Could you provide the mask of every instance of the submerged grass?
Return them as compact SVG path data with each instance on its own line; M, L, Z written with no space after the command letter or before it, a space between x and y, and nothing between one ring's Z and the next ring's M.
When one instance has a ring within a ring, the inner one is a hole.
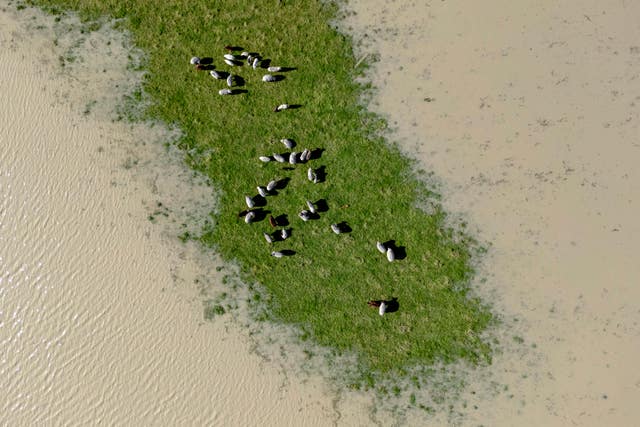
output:
M105 15L123 20L121 26L131 32L134 43L146 53L144 91L151 100L146 115L180 127L184 135L177 143L187 154L189 165L208 176L220 193L219 211L214 217L215 226L205 231L200 240L216 247L225 259L239 261L244 277L260 282L268 291L268 303L274 319L300 327L302 336L342 352L356 352L362 363L361 369L389 373L400 372L404 367L465 359L474 362L490 359L491 348L480 336L491 320L490 310L477 299L469 296L468 281L471 274L469 240L445 226L445 213L438 208L427 214L416 205L430 195L427 187L411 173L411 162L379 136L386 123L365 110L360 101L363 88L353 80L364 65L356 67L349 40L328 25L337 13L337 5L312 0L286 1L193 1L39 0L31 2L55 13L70 9L76 11L89 23ZM217 69L228 70L221 57L229 43L272 59L272 64L296 68L277 83L262 83L262 73L245 66L232 69L245 80L247 93L223 97L216 92L226 86L188 64L191 56L212 57ZM274 216L286 215L293 233L289 239L270 246L261 234L272 231L266 219L247 226L237 213L245 208L244 196L256 194L256 187L277 178L289 178L288 185L275 196L268 196L265 209ZM285 137L298 141L297 152L304 148L323 150L320 157L290 170L277 163L261 163L257 156L286 151L281 144L270 142ZM308 200L324 200L328 208L318 219L304 223L296 216ZM407 256L392 263L376 250L375 241L394 240ZM366 305L369 299L397 299L399 309L382 317ZM326 181L314 185L306 179L307 166L325 169ZM336 236L328 225L345 221L353 231ZM280 103L301 104L299 109L274 113L273 108ZM271 250L292 250L295 255L277 259L270 256ZM207 309L209 317L220 313L217 304Z

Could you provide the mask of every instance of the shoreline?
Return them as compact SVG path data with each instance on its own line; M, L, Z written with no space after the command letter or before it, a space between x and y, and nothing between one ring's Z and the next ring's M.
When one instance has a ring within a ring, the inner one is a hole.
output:
M632 136L637 127L637 112L629 90L634 74L626 67L638 61L633 46L625 45L628 35L615 33L615 25L624 29L625 14L611 5L606 16L587 10L589 19L573 19L577 9L567 6L556 12L567 20L559 24L548 10L530 9L530 16L517 8L457 9L447 4L430 7L400 3L398 9L379 2L363 6L355 1L359 23L346 19L361 34L369 34L369 42L359 46L368 53L381 55L368 73L377 88L370 105L389 120L404 152L417 158L420 166L441 178L445 207L463 218L483 242L493 242L478 275L478 289L497 305L510 323L504 331L506 342L490 367L474 373L478 376L464 391L459 415L435 414L430 420L431 425L486 423L506 425L544 420L548 425L630 423L638 417L633 407L639 384L627 373L640 349L636 345L638 315L627 302L639 296L632 286L640 277L630 257L639 240L632 213L638 211L636 201L625 198L636 191L640 178L629 163L636 155ZM224 420L241 423L264 411L280 422L280 414L269 412L269 402L284 403L293 421L297 410L313 411L317 424L391 420L387 415L370 413L372 401L329 391L321 380L312 387L272 366L275 354L254 358L255 343L227 338L234 346L234 356L251 354L248 364L277 383L256 398L255 391L264 385L261 380L245 380L237 402L239 413L207 408L199 420ZM229 324L197 322L199 298L184 289L176 291L192 316L184 324L195 329L199 340L212 328L224 335ZM546 22L557 24L547 37L528 40L519 29ZM600 86L593 84L600 75L581 75L576 64L596 61L609 82ZM424 413L408 413L399 418L409 424L424 421ZM597 107L588 100L596 97L609 108L604 123ZM465 26L464 22L475 22L478 15L493 28ZM615 43L596 37L598 32L618 34ZM120 159L135 170L137 156L125 156ZM536 53L535 60L522 48L532 43ZM612 141L612 149L603 149L598 140ZM157 176L148 178L143 186L153 186ZM303 403L297 398L298 392L310 398ZM554 69L550 76L538 63ZM211 391L210 385L201 385L203 394ZM154 211L149 203L142 217ZM548 145L549 141L564 141L564 145ZM583 37L571 38L572 30ZM559 103L555 91L564 95ZM501 86L510 77L511 86ZM205 363L196 357L193 364Z
M444 207L462 217L482 242L491 242L475 287L495 305L507 323L502 348L494 357L493 365L468 388L462 399L468 403L463 425L632 425L640 415L635 404L640 398L640 379L634 374L634 355L640 354L638 335L640 315L631 301L639 300L640 271L633 257L640 240L637 217L640 176L634 160L640 157L638 138L640 117L637 100L638 39L640 30L632 18L639 13L638 6L616 2L552 5L511 3L498 0L476 5L444 2L427 4L352 0L344 26L355 41L357 56L368 54L380 57L366 76L374 85L369 106L392 124L391 138L399 141L401 149L441 181Z
M334 384L317 377L317 370L310 375L305 372L300 378L295 378L284 372L293 366L295 374L300 373L298 356L287 355L282 359L282 344L286 344L291 337L287 330L284 341L275 341L281 348L270 348L262 342L250 342L249 358L255 360L255 355L270 363L269 379L279 381L287 387L278 387L278 393L270 393L277 397L280 393L287 396L287 405L283 410L292 411L289 415L293 416L293 408L297 408L300 403L312 408L314 413L319 412L321 416L311 416L308 420L309 424L318 423L333 422L347 424L355 423L364 418L378 423L392 420L403 419L405 415L392 408L386 407L375 408L376 404L380 402L380 397L372 391L365 393L336 389ZM52 101L52 104L60 102L60 99L66 99L61 105L72 106L76 114L80 112L82 116L103 115L109 115L109 121L120 120L112 116L113 112L109 106L116 102L120 102L119 97L135 89L136 85L124 90L121 95L110 93L108 89L109 84L113 84L118 87L117 81L113 80L99 81L91 80L96 74L105 73L105 69L100 69L100 61L106 60L111 54L100 51L97 47L105 48L110 51L111 42L108 35L103 35L100 29L98 32L87 32L102 40L92 40L87 43L83 37L84 48L97 49L90 54L98 55L89 60L86 52L82 53L82 48L74 53L82 43L67 51L60 49L57 58L43 56L43 61L50 64L61 62L66 67L74 68L88 74L80 76L75 75L72 80L66 81L67 87L60 87L55 91L59 101ZM158 180L162 181L160 172L153 176L143 174L135 179L141 179L142 185L135 184L136 189L147 186L152 189L152 195L143 196L146 212L141 216L146 217L150 215L156 220L161 220L166 213L173 214L160 206L153 195L157 189ZM126 148L116 154L121 155L118 165L111 165L110 169L121 168L127 171L136 171L148 166L150 159ZM203 420L208 416L215 417L226 417L230 419L237 419L238 413L223 415L208 407L201 416ZM61 37L68 31L69 27L63 27L60 33L51 37L55 45L64 41ZM302 403L298 400L291 397L299 393L309 396L310 402ZM104 135L113 131L106 124L101 123L96 126ZM188 290L182 289L179 293L193 304L194 297ZM93 85L97 85L95 91L87 100L85 91ZM129 48L131 44L118 38L116 45ZM168 183L178 195L180 191L180 183ZM70 96L77 102L81 93L84 98L81 104L74 104L68 100ZM96 152L101 153L110 149L104 147L110 144L96 146ZM324 372L326 377L335 378L335 373L326 374L324 362L320 361L323 366L320 372ZM222 325L216 325L215 330L230 328L226 322ZM256 416L256 411L246 413L242 412L241 416L251 417ZM170 274L175 283L175 264L170 269ZM274 337L280 336L283 332L279 330L270 331ZM188 256L183 251L178 259L194 256L191 252ZM149 137L144 135L144 130L136 137L144 140ZM269 405L270 399L265 399L259 405ZM196 283L201 277L191 277L190 280ZM99 97L108 93L112 97L104 99ZM156 135L151 140L157 138L164 139L167 135L161 136ZM124 141L126 137L118 136L118 142ZM424 416L423 410L418 410L419 416ZM255 371L251 371L249 375L259 375ZM169 133L169 138L175 138L175 134ZM279 360L274 367L272 364L273 360ZM67 41L72 45L77 42L73 40ZM226 340L234 340L239 337L235 336ZM119 178L128 182L131 178ZM35 23L36 29L43 30ZM161 134L165 131L155 129ZM188 280L183 280L184 284L188 284ZM163 293L168 286L161 289ZM163 165L157 168L162 171ZM205 199L208 195L200 195ZM256 384L253 376L252 384ZM177 201L176 208L181 204ZM241 336L240 341L246 342ZM249 328L249 334L254 333ZM198 385L202 387L207 387L203 384ZM111 76L117 80L118 76ZM127 113L120 111L120 115ZM103 22L101 25L110 25ZM48 41L42 41L45 45ZM82 29L83 25L77 26ZM178 171L177 176L182 174ZM274 417L279 415L274 413ZM198 404L197 400L194 404Z
M8 346L0 370L3 374L0 422L16 425L55 422L90 422L186 424L229 423L235 425L294 423L317 425L368 417L369 399L345 407L327 381L312 375L293 376L266 346L256 352L256 342L242 323L232 319L204 322L202 305L207 297L198 292L219 292L226 269L198 245L181 243L176 237L186 219L205 216L211 209L211 189L198 183L177 154L162 145L176 135L162 126L129 125L114 119L116 102L130 89L122 85L130 78L134 88L139 78L127 71L127 40L104 24L100 31L80 35L81 24L70 18L54 24L54 18L32 9L19 11L20 17L5 10L0 13L2 57L2 92L8 98L0 116L2 127L1 174L3 192L1 222L4 237L0 257L3 273L0 289L3 307L0 319L0 340ZM63 71L58 64L71 48L75 54ZM38 67L34 67L32 57L38 57ZM146 218L155 214L155 225Z
M142 115L178 125L183 133L174 143L184 152L188 166L205 174L218 189L219 203L211 222L196 239L213 248L226 260L237 264L242 282L257 282L266 289L267 298L253 287L251 298L263 301L260 316L274 322L288 324L300 338L357 363L333 363L346 369L336 377L344 377L348 386L358 389L375 388L383 394L392 381L408 369L418 370L426 364L464 360L471 364L485 363L491 358L492 344L482 337L493 316L487 304L469 296L470 242L462 231L451 228L445 221L446 216L433 193L411 173L410 162L378 134L386 125L357 102L362 87L353 80L355 63L349 42L327 22L337 14L336 6L312 0L270 8L263 5L236 10L234 19L223 6L210 15L206 30L196 9L177 2L152 9L142 3L121 8L88 0L75 6L87 21L111 14L127 17L120 25L128 27L138 48L146 50L144 89L151 101ZM260 22L260 26L235 29L234 38L248 49L264 53L263 67L234 66L221 62L228 36L226 25L234 20ZM217 90L228 83L212 78L203 68L188 64L194 53L208 58L206 67L237 75L242 86L234 96L219 97ZM313 155L301 161L295 151L280 153L290 161L286 165L275 161L282 146L271 144L285 136L291 138ZM275 84L266 84L261 77L269 63L288 65ZM382 318L366 303L385 300L395 307ZM274 180L281 185L269 195L256 196L256 188ZM284 100L300 107L288 112L273 114L274 105ZM318 210L313 218L301 219L301 208L316 203ZM268 237L285 226L293 238ZM274 161L260 162L259 155L271 153ZM428 213L415 204L427 201L432 207ZM379 254L375 240L385 243L384 257ZM346 233L334 233L332 225L343 224Z

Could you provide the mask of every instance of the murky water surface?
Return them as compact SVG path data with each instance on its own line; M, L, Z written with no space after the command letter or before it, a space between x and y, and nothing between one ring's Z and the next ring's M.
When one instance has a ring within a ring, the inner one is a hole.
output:
M640 375L635 366L640 350L640 267L636 253L640 238L639 106L640 98L640 4L613 1L572 3L491 1L475 3L354 0L347 7L353 14L341 24L358 42L357 56L379 55L368 76L377 88L371 107L389 119L393 138L439 180L446 207L464 220L490 250L480 269L478 289L504 316L501 350L491 367L471 372L454 412L371 411L372 396L338 392L316 376L292 371L285 338L274 349L248 336L239 317L203 322L202 301L223 285L215 256L173 238L214 208L215 195L182 167L178 156L162 146L176 134L162 126L130 126L114 120L113 108L140 80L125 70L130 49L125 37L105 27L82 37L69 21L57 22L29 9L14 15L15 6L0 5L0 233L0 388L0 423L13 425L110 423L130 425L358 425L404 423L415 425L635 425L640 417ZM418 403L429 394L416 394Z
M359 45L357 56L380 55L367 75L377 88L371 108L387 117L402 148L439 179L446 207L464 218L490 249L482 267L480 290L504 315L515 341L503 344L504 353L496 357L492 369L493 392L484 379L469 389L463 425L636 425L640 417L640 373L635 364L640 352L640 267L637 254L640 243L640 127L640 24L640 3L620 1L588 2L444 2L352 0L346 8L351 14L343 25Z
M118 120L114 108L140 81L140 76L127 71L128 55L133 54L126 38L105 23L99 31L81 34L78 20L64 17L60 22L31 9L19 11L4 2L0 4L0 263L0 405L0 425L238 425L327 425L339 421L352 425L367 412L369 402L343 407L329 384L315 375L294 375L272 349L261 345L247 333L246 319L227 316L205 323L202 302L225 289L221 276L229 271L200 247L179 242L176 236L186 231L197 231L215 204L214 192L183 166L182 158L164 145L177 134L161 125L130 125Z

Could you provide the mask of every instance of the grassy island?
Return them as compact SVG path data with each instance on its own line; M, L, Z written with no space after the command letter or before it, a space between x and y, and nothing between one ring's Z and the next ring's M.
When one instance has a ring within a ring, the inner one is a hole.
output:
M237 1L39 0L30 2L56 14L72 9L89 22L104 16L122 19L122 26L131 33L134 43L146 53L144 90L151 102L144 115L180 127L184 136L176 143L184 150L189 166L208 176L219 193L219 211L213 215L214 226L200 237L205 244L215 247L225 259L238 261L245 279L262 283L268 296L267 303L274 320L300 327L303 337L342 352L355 352L366 369L388 374L410 366L466 359L473 362L490 359L491 347L480 337L493 317L479 299L469 297L468 281L472 273L469 240L446 226L444 214L435 202L428 213L419 207L434 196L412 172L412 163L380 135L386 123L366 110L360 99L364 88L353 80L366 65L356 63L349 40L329 25L339 11L335 4L312 0L284 1ZM271 65L296 68L280 74L284 80L265 84L261 78L268 71L247 66L231 67L222 62L228 44L270 59ZM224 97L217 93L227 85L189 63L191 57L212 58L215 69L235 73L244 79L243 93ZM246 209L245 195L255 196L257 187L275 179L282 181L276 195L268 195L255 222L248 225L238 213ZM288 151L278 140L289 137L298 143L292 151L315 150L315 158L301 164L263 163L258 158ZM262 234L275 232L269 222L269 214L289 226L291 237L269 244ZM321 203L317 218L304 222L298 217L307 200ZM393 263L376 249L376 241L394 241L397 258ZM366 303L370 300L397 301L383 317ZM313 183L306 178L309 166L322 172L321 182ZM347 232L336 235L329 226L333 223L345 223ZM282 103L301 105L297 108L276 113L273 108ZM270 252L282 250L289 255L275 259Z

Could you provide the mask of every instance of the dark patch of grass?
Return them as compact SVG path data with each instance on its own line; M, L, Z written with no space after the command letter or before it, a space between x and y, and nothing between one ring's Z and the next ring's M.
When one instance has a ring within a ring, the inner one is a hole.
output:
M224 307L220 304L216 304L210 301L206 301L204 305L204 319L211 320L217 316L223 315L226 311Z
M91 112L92 108L96 105L97 101L93 100L86 103L85 108L83 112L84 115L89 115Z
M146 53L144 89L150 100L145 115L179 127L184 135L176 144L187 153L188 165L206 175L220 192L218 213L199 240L216 248L226 260L238 260L247 282L259 281L268 291L269 318L299 326L302 335L341 352L356 352L361 359L362 387L373 388L376 381L369 372L398 373L402 367L465 359L473 362L490 361L492 347L480 337L492 318L487 306L469 293L471 239L446 226L444 212L437 207L428 215L416 206L418 202L437 199L411 172L413 164L380 136L387 123L365 110L359 101L363 90L353 79L367 63L355 64L349 40L328 25L337 10L336 4L307 0L293 2L199 1L34 0L52 11L76 9L89 30L97 27L91 23L104 15L122 20L121 27L130 30L135 44ZM295 67L282 82L267 85L260 80L263 74L245 66L231 70L244 78L247 93L222 98L216 92L225 85L189 65L190 56L213 57L216 69L229 69L221 58L226 44L238 45L271 59L273 65ZM261 234L272 231L265 220L247 226L237 212L244 209L244 196L275 178L290 178L289 184L275 196L268 196L266 208L275 216L287 214L295 235L270 247ZM301 148L324 149L320 158L288 170L275 163L261 164L257 156L286 151L269 141L286 137L295 139ZM303 223L297 217L306 200L325 200L329 208L316 220ZM390 263L376 250L375 241L392 240L406 252L406 258ZM382 317L366 305L368 300L397 298L399 309ZM324 168L327 180L314 186L306 178L307 167ZM353 231L335 236L328 225L345 221ZM273 107L284 102L303 106L296 110L273 113ZM272 249L290 249L296 255L277 259L269 256ZM205 309L205 318L219 314L219 304ZM142 92L135 92L126 102L142 102Z

